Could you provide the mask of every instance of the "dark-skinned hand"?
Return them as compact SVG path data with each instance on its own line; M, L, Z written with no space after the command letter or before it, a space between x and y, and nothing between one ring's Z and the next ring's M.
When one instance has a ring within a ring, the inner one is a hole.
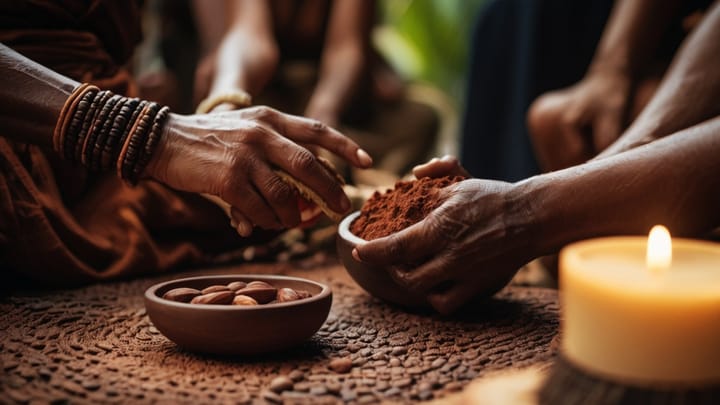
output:
M326 171L307 147L319 147L329 150L356 167L368 168L373 160L353 141L319 121L285 114L267 107L254 107L241 110L205 115L170 115L159 145L144 174L179 190L218 196L232 206L232 216L241 235L248 236L254 226L270 229L296 227L301 221L296 190L284 182L273 170L280 169L311 188L336 212L346 212L350 207L350 203L337 179Z
M537 157L544 170L549 171L561 169L585 162L605 149L619 137L627 126L628 111L631 100L630 95L632 82L625 74L613 71L590 72L583 80L568 88L547 93L534 102L529 114L530 126L534 128L533 141Z
M521 253L527 241L517 236L521 218L515 210L512 202L514 186L504 182L474 179L468 179L444 188L441 192L446 199L444 203L420 222L392 235L367 242L357 246L352 255L358 260L388 267L395 281L410 290L425 294L430 304L441 314L450 314L475 297L492 295L508 283L519 267L530 259ZM453 157L444 157L417 167L414 171L415 175L435 177L467 173ZM408 263L416 264L408 267Z

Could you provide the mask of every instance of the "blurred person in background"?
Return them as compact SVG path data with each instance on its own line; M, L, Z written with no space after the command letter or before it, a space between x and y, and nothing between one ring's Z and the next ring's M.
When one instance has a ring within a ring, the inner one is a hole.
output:
M316 192L334 210L345 213L351 205L338 180L325 170L310 149L329 149L356 167L368 168L373 160L351 140L320 121L288 115L263 106L209 115L180 115L162 106L135 97L138 91L127 65L140 38L140 1L91 0L29 1L3 2L0 6L0 181L0 261L4 280L13 280L12 271L38 280L71 283L131 276L212 262L222 253L301 223L296 190L284 182L273 169L281 169ZM216 195L231 204L236 229L229 228L226 214L197 193ZM247 237L256 230L256 239Z
M372 30L376 22L375 2L366 0L290 0L221 0L219 1L165 2L161 12L167 19L163 36L169 69L182 76L185 62L172 59L194 27L198 40L198 61L194 76L193 98L196 104L207 98L230 92L248 93L254 102L268 105L284 111L317 119L340 128L375 158L375 169L383 171L391 182L428 157L433 148L439 124L436 112L427 105L409 100L404 93L405 84L371 44ZM354 180L342 162L335 159L337 167L346 177ZM216 107L215 112L241 107L226 104ZM360 181L372 181L374 177L365 175Z
M506 181L517 181L547 170L552 170L583 162L603 150L624 131L646 104L682 41L696 24L703 12L713 2L708 0L672 1L592 0L579 2L568 0L495 0L489 2L478 16L471 45L471 62L460 146L463 165L475 176Z

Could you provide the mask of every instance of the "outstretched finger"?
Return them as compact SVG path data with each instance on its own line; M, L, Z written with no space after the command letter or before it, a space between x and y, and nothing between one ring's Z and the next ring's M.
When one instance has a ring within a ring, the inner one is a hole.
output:
M329 171L325 167L312 152L284 137L279 136L269 137L263 145L265 149L265 154L271 163L310 189L319 197L334 211L338 213L346 213L352 205L344 192L341 183L335 175ZM266 131L273 131L271 128Z
M291 228L297 226L300 221L300 214L298 206L298 198L297 191L291 186L281 179L270 167L263 165L258 165L251 175L250 175L257 189L264 199L273 210L275 215L281 224L286 228Z
M352 140L333 128L317 120L286 114L267 107L259 107L254 109L250 109L255 116L270 126L282 135L296 142L323 147L343 158L354 166L361 168L369 168L372 164L372 158Z

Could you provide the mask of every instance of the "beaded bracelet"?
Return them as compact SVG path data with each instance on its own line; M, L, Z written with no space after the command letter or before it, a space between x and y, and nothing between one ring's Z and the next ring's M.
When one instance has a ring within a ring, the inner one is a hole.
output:
M116 169L119 177L131 185L136 184L144 169L148 164L162 134L162 129L169 115L169 107L163 107L156 103L117 95L83 82L74 90L63 105L54 130L52 140L53 149L67 160L79 163L91 171L96 171Z

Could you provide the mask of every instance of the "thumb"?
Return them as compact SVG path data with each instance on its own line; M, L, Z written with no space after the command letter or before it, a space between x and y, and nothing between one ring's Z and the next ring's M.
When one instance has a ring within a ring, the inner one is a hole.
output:
M462 166L457 158L453 156L447 155L440 158L433 158L428 162L417 166L413 168L413 174L418 178L428 177L435 178L446 176L461 176L467 178L472 177L468 171Z

